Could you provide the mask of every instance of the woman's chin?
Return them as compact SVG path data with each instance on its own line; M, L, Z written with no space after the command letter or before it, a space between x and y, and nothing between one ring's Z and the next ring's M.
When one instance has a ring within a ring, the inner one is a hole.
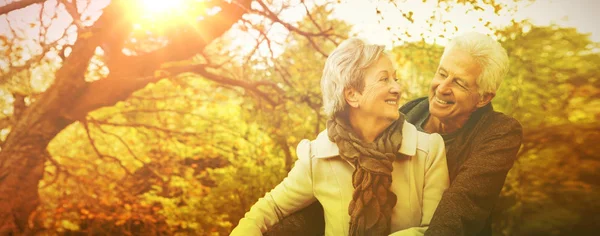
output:
M398 120L399 116L397 113L393 115L391 114L387 116L383 117L383 119L380 119L387 123L389 124L387 125L389 125L395 121Z

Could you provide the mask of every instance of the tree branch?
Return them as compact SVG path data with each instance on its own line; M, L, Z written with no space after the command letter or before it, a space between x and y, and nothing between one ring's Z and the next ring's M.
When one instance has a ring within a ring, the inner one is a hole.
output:
M110 73L108 77L90 83L86 90L82 92L72 109L66 111L64 115L72 119L82 119L89 112L102 107L112 105L127 98L132 93L144 87L148 84L159 80L165 78L165 76L154 76L156 69L157 71L164 62L187 59L203 50L208 44L231 28L232 25L237 22L250 6L251 0L240 0L239 2L225 3L221 6L222 11L212 16L207 17L196 26L182 26L184 29L180 31L178 37L172 38L170 43L165 47L150 53L136 56L124 56L116 57L118 61L111 63L106 63L109 67Z
M76 27L80 29L84 28L83 22L81 20L81 15L79 12L77 8L77 0L73 0L72 3L70 3L66 0L57 0L61 3L62 3L66 10L69 14L73 20L73 22L76 26Z
M149 130L158 131L164 133L171 134L186 135L190 135L195 136L200 135L203 133L194 132L190 132L171 130L167 129L157 126L150 125L137 123L131 123L123 124L108 122L109 121L96 120L90 119L89 123L93 123L97 125L106 125L116 127L140 128L148 129Z
M54 165L56 169L54 174L53 179L46 183L42 186L40 186L40 189L43 189L55 183L58 179L59 175L63 172L64 172L68 175L70 175L70 174L67 170L63 170L62 166L54 159L53 160L52 156L47 156L47 160Z
M14 96L13 107L13 114L11 119L13 124L17 123L17 122L21 117L24 111L27 107L25 100L26 96L24 94L18 93L14 93L13 96Z
M102 159L105 157L107 157L118 163L121 168L125 171L127 175L131 175L131 173L123 164L117 157L109 155L103 154L102 154L96 146L95 143L94 139L91 136L90 130L88 126L88 122L87 121L83 121L82 123L86 131L87 136L90 143L93 149L98 156L98 157Z
M264 85L272 85L272 87L279 89L275 85L270 82L265 81L250 83L244 81L232 79L227 77L212 73L206 70L206 65L192 65L181 71L186 71L196 73L202 76L207 79L218 83L231 85L243 88L254 93L266 101L272 106L276 106L280 103L271 99L269 95L258 89L259 86Z
M102 126L97 126L99 130L103 133L111 136L119 140L126 148L129 154L136 160L143 164L147 164L145 162L141 160L123 139L123 138L118 135L107 131L102 128Z
M47 0L22 0L18 1L12 2L4 6L0 7L0 15L3 15L13 11L21 9L29 6L34 4L41 3L45 2Z

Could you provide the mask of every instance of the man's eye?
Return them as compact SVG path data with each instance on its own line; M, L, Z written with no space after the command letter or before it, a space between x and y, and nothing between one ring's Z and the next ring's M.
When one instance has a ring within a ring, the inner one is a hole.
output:
M448 76L444 73L442 72L439 72L440 76L444 77Z
M383 78L380 80L385 82L389 81L389 78L385 77L387 78Z
M455 83L456 84L460 87L464 89L466 89L466 86L460 82L456 80Z

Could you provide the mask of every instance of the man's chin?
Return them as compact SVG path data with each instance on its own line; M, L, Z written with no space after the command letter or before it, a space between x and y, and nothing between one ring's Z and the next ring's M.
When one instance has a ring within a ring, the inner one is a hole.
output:
M439 117L438 118L446 116L449 113L441 109L434 107L430 106L429 109L430 116L431 115L435 117Z

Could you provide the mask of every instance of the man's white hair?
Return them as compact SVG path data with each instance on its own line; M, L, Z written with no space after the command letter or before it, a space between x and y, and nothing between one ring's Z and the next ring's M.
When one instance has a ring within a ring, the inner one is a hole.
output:
M454 37L445 48L444 54L451 49L455 48L466 51L470 55L471 55L480 66L482 70L480 76L477 78L478 92L482 95L486 93L495 93L500 86L509 69L509 59L506 51L499 43L487 35L475 32L468 32Z
M347 88L352 88L362 92L364 88L364 78L366 69L379 59L384 50L384 46L368 44L362 40L357 38L350 38L341 43L328 57L325 64L321 80L321 86L323 97L323 108L326 116L331 118L340 112L345 111L347 106L344 96L344 90Z

